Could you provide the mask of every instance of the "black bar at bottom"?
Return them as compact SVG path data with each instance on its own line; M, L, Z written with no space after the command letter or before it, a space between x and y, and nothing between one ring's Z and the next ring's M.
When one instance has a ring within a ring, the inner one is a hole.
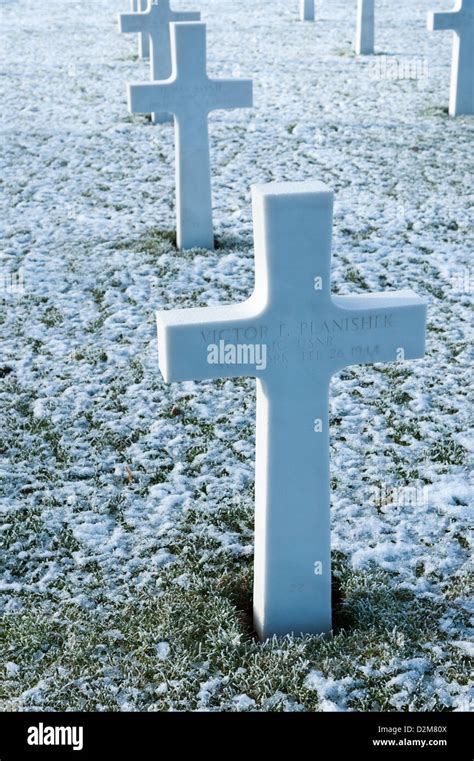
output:
M292 743L295 750L307 747L315 757L332 752L338 757L345 753L350 758L357 754L362 757L396 759L451 759L471 761L474 757L472 742L472 716L467 713L383 713L378 714L334 713L271 714L255 713L115 713L109 714L47 713L0 713L0 761L17 761L30 758L85 759L125 758L129 755L134 760L156 759L171 752L181 753L188 742L194 756L201 751L222 756L240 749L246 756L257 733L269 749L281 742Z

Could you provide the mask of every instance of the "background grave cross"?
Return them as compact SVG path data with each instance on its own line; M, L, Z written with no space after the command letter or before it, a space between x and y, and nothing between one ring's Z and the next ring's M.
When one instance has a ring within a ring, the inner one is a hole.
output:
M129 110L133 113L165 112L174 114L176 127L176 179L177 243L179 248L188 249L196 247L210 249L214 247L208 117L211 110L251 107L252 101L252 80L213 80L208 77L206 62L206 26L202 23L172 23L171 28L172 56L172 77L166 81L129 85Z
M451 116L468 115L474 114L474 0L457 0L453 12L431 12L428 16L428 27L429 31L446 30L452 30L454 34L449 111Z
M357 9L357 17L356 36L355 51L357 55L370 55L374 53L375 27L375 0L358 0Z
M256 283L254 293L248 301L235 305L157 313L160 370L167 382L245 376L257 377L256 499L254 612L256 629L263 639L275 634L330 632L331 625L330 496L329 443L329 387L332 375L348 365L411 359L424 356L426 307L418 296L410 291L332 297L330 275L333 194L323 183L311 182L299 184L272 184L253 187Z
M300 0L300 17L302 21L315 21L315 0Z
M159 81L168 79L172 73L171 44L171 31L170 26L171 22L200 21L200 12L175 12L170 7L170 0L155 0L145 12L119 15L119 30L123 33L141 32L149 38L149 48L151 75L151 81ZM168 121L173 118L165 114L152 114L153 123L162 123Z
M150 54L149 39L148 35L145 33L140 33L138 39L138 55L140 59L148 59ZM148 0L131 0L131 12L135 13L147 10Z

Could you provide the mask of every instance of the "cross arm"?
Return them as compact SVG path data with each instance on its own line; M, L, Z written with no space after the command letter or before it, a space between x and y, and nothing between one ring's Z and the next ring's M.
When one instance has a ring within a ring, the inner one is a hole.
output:
M201 12L189 12L178 12L171 15L170 21L171 23L176 22L199 22L201 19Z
M175 113L175 106L167 102L172 98L173 88L174 81L168 79L167 81L158 83L154 82L144 83L130 83L127 85L128 91L128 108L129 112L135 114L165 111L169 108L169 113Z
M222 351L221 344L236 346L253 346L264 343L266 328L260 323L263 309L254 295L247 301L237 305L163 311L157 312L159 367L166 382L209 379L228 377L243 377L256 376L257 370L249 364L227 363L220 361L213 363L209 362L209 347L214 346Z
M251 108L253 105L253 81L245 79L236 80L234 79L223 79L221 80L210 80L210 84L213 86L215 91L212 104L213 110L224 110L238 108Z
M149 14L138 12L136 13L123 13L118 15L119 33L137 33L145 31Z
M450 12L428 12L428 31L454 30L456 26L456 13Z
M424 356L427 312L427 305L415 292L408 290L399 292L373 293L349 296L335 296L332 303L338 308L332 326L337 337L337 331L342 330L348 340L344 359L341 362L341 367L353 364L364 364L378 362L392 362L420 358Z

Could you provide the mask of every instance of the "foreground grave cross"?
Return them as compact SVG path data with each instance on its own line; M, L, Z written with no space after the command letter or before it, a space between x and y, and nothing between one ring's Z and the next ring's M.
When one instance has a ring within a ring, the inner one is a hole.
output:
M165 112L174 114L176 129L176 196L177 218L177 244L179 248L188 249L196 247L214 249L208 116L212 110L252 107L252 80L216 80L208 78L206 63L206 26L202 23L172 23L171 28L172 56L172 77L166 81L129 85L129 110L133 113Z
M451 78L451 86L449 112L451 116L468 115L474 114L474 0L457 0L453 12L431 12L428 16L428 27L429 31L446 30L452 30L455 34L454 39Z
M329 387L332 375L348 365L418 358L424 355L426 307L413 291L347 296L331 296L330 270L333 194L323 183L312 182L299 184L272 184L253 187L256 281L255 292L248 301L235 305L157 313L160 368L166 382L251 376L257 378L255 573L254 600L255 627L263 639L275 634L329 632L331 628L330 490L329 453Z
M150 41L149 51L151 68L151 81L157 81L166 80L171 76L172 72L170 23L175 22L200 21L200 12L174 12L170 7L170 0L155 0L145 12L119 15L119 31L123 33L141 32L147 35ZM171 117L164 114L153 114L153 123L161 123L169 121Z
M369 55L374 53L375 23L375 0L358 0L357 13L357 23L355 49L357 55Z
M150 51L149 44L149 38L148 34L144 33L140 33L138 39L138 55L140 59L145 59L149 58ZM148 0L131 0L131 12L134 13L145 11L147 7Z
M300 0L300 16L302 21L315 21L315 0Z

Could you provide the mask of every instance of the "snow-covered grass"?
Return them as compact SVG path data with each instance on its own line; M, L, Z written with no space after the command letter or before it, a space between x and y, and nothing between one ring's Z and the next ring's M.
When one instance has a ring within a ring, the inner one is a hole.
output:
M425 22L432 0L379 1L376 58L357 60L351 50L356 4L345 0L322 2L322 19L315 24L299 24L296 0L181 2L179 8L200 8L209 25L209 71L216 76L254 76L256 110L213 114L211 123L217 250L182 253L174 250L173 131L126 113L125 81L147 79L147 65L135 60L136 42L116 33L113 14L129 5L103 0L38 5L30 0L9 0L0 4L3 65L1 127L2 239L0 285L21 271L25 291L1 293L0 439L3 528L3 708L9 710L396 710L467 709L469 705L469 659L472 655L469 506L472 499L468 402L472 308L473 120L447 118L451 34L426 32ZM321 178L336 190L333 290L344 293L411 287L430 302L427 359L402 365L349 368L334 379L331 398L335 637L256 642L251 623L255 394L251 380L165 386L157 368L155 309L241 301L251 292L254 272L249 188L252 182ZM392 80L386 72L416 59L421 78Z

